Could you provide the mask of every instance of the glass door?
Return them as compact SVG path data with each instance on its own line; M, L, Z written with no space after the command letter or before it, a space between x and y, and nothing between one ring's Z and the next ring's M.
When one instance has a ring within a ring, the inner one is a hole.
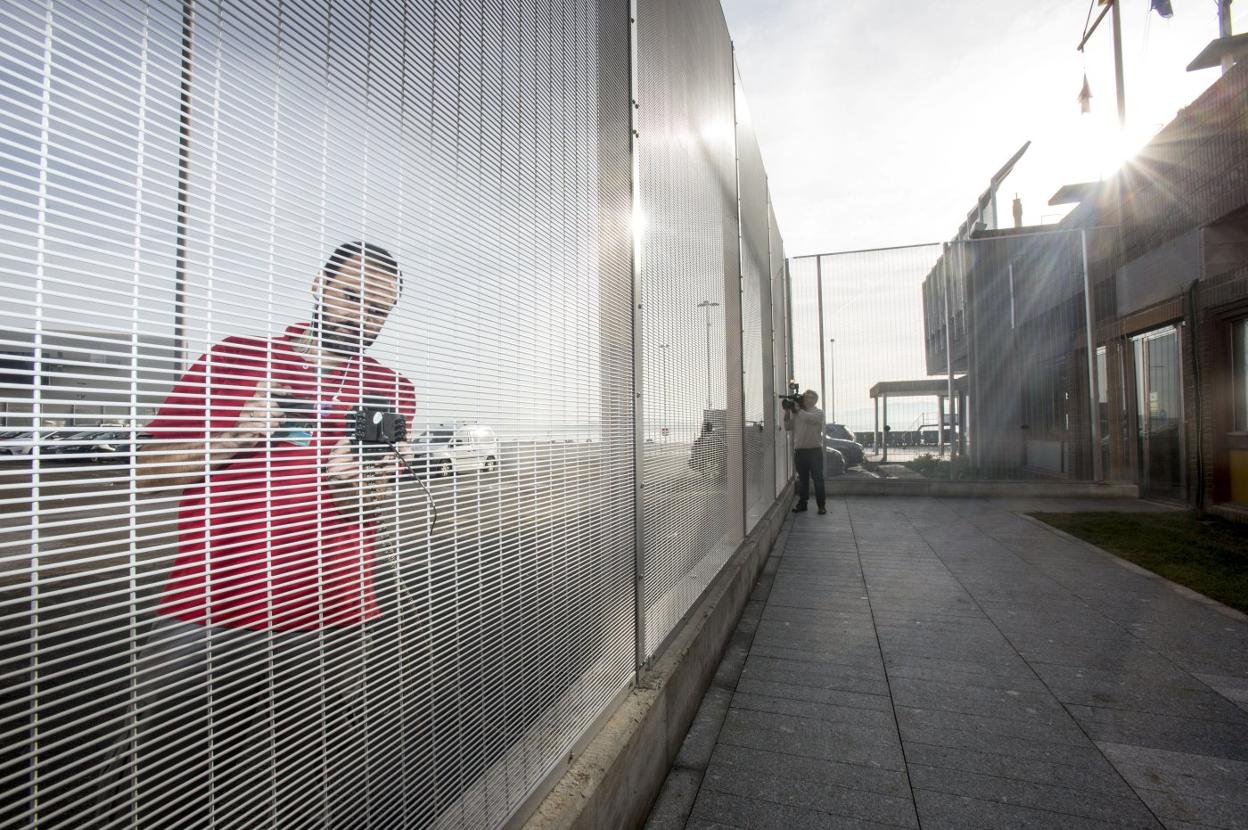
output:
M1171 326L1133 338L1136 365L1137 409L1141 491L1143 495L1178 500L1184 499L1183 409L1180 346L1177 328Z

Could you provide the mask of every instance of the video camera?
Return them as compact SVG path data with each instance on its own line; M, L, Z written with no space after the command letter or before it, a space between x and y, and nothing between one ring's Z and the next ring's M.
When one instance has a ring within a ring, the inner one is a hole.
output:
M361 407L355 411L353 416L354 440L360 445L379 445L390 446L405 441L407 433L405 417L397 412L369 407Z
M791 412L795 412L801 409L803 396L800 390L799 384L794 380L790 380L788 386L788 395L778 395L782 408Z

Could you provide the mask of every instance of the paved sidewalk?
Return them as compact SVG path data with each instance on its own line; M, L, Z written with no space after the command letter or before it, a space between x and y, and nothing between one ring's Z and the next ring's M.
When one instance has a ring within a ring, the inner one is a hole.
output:
M935 828L1248 828L1248 623L1151 575L1050 530L1015 511L1106 509L1106 503L1047 499L1029 502L881 497L832 500L826 517L809 512L791 520L764 572L648 822L647 828L777 828L910 827ZM1135 501L1113 509L1158 509Z

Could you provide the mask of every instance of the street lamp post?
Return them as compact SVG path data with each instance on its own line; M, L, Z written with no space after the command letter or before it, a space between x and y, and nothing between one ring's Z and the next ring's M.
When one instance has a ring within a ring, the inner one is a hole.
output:
M836 423L836 399L835 376L835 354L834 347L836 342L835 338L830 338L830 353L829 357L830 367L830 386L829 405L831 417L831 423Z
M714 307L719 307L720 303L703 300L696 306L705 310L706 328L706 360L707 392L706 409L709 413L712 404L711 393L711 370L710 359L711 355L710 340L710 331L711 327L710 316L710 309Z
M667 362L667 351L669 348L669 344L659 344L661 360L661 376L663 388L663 424L662 429L669 432L668 421L669 416L668 403ZM661 434L661 438L665 439L669 436L665 434Z

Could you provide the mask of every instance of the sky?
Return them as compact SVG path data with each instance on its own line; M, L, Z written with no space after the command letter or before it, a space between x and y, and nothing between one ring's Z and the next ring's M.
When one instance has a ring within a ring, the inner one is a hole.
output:
M1048 199L1061 185L1106 176L1220 76L1218 68L1189 73L1184 68L1218 32L1215 0L1171 0L1175 15L1167 21L1149 10L1149 0L1125 0L1122 7L1127 131L1118 137L1110 19L1108 15L1081 53L1076 50L1088 15L1089 0L960 0L956 2L853 0L722 0L768 174L773 202L788 256L942 241L951 238L992 176L1026 140L1033 144L1001 190L1002 224L1012 223L1009 206L1016 192L1023 201L1024 224L1056 223L1068 209L1047 206ZM1232 4L1232 31L1248 29L1248 1ZM1077 98L1086 72L1092 93L1092 113L1081 116Z

